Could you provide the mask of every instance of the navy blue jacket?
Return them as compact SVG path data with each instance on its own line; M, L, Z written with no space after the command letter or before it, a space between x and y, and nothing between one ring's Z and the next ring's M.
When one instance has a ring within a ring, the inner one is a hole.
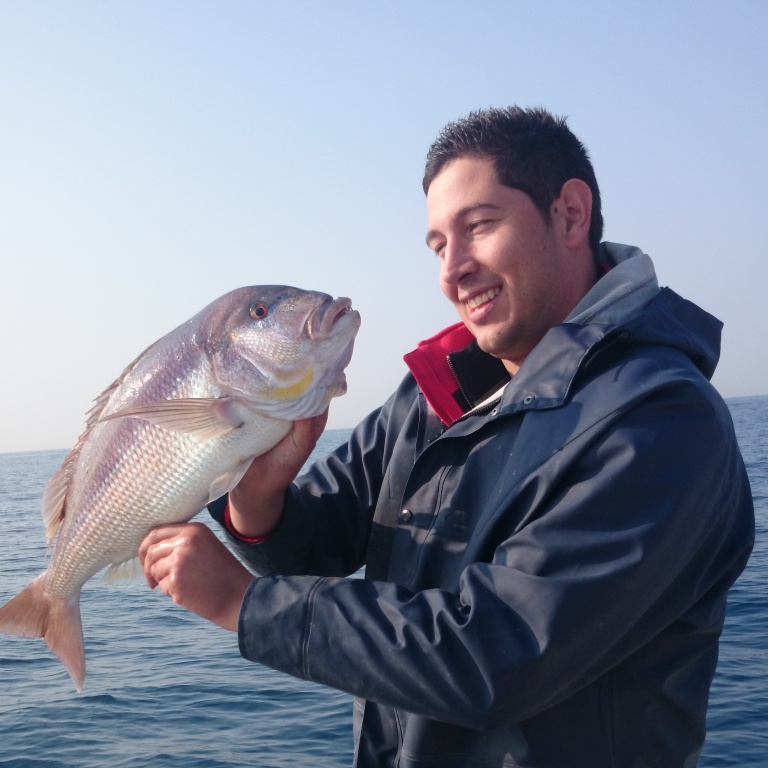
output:
M720 322L664 288L639 315L619 325L565 323L550 330L510 381L500 399L444 428L410 374L391 398L354 430L349 442L298 479L287 493L284 519L263 545L234 544L261 575L253 581L242 606L239 633L241 653L249 659L356 695L357 766L581 768L695 766L705 735L705 714L729 588L745 566L755 536L752 498L728 409L709 382L719 353ZM454 357L454 370L469 383L504 375L496 363L475 347ZM366 565L366 578L341 578ZM210 509L221 520L223 500Z

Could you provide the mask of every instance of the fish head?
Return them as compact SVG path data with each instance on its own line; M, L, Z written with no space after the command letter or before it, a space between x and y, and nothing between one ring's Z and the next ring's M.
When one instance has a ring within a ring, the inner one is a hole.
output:
M354 340L360 325L360 317L347 298L334 298L324 293L285 286L254 286L236 290L215 301L206 311L196 334L195 342L206 350L217 382L224 392L267 416L290 420L310 417L323 412L332 398L346 392L345 369L351 359Z

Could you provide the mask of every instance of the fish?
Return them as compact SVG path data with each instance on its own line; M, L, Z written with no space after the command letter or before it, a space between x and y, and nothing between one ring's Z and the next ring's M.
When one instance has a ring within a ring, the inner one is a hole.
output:
M235 486L255 457L268 451L290 431L293 421L322 414L332 399L347 392L346 374L361 318L349 299L287 286L248 286L224 294L142 352L94 402L81 435L43 491L42 512L50 555L47 569L0 608L0 633L43 639L64 664L78 692L83 690L86 668L80 605L81 587L101 570L108 579L119 579L140 571L137 549L148 532L156 526L187 521Z

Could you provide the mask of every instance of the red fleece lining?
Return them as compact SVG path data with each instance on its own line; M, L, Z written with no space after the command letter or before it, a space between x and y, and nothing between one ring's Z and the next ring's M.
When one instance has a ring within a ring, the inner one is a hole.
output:
M403 358L411 371L430 405L444 424L449 425L462 416L464 411L452 395L458 390L458 384L448 364L448 354L464 348L475 339L463 323L459 322L444 329L430 338L420 342L415 350L407 354Z

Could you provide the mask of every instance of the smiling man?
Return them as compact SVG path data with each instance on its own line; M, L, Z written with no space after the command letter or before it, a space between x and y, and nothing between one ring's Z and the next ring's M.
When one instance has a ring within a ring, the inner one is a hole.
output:
M652 261L639 248L603 242L599 190L586 151L563 121L542 110L510 109L481 111L446 127L429 152L423 185L427 196L429 245L439 257L441 287L461 319L405 355L410 371L391 398L356 427L348 443L296 479L325 424L325 416L301 422L274 450L255 460L238 487L209 507L258 576L254 577L200 524L159 528L148 536L141 549L147 579L189 609L238 633L240 651L248 659L355 695L355 766L404 768L626 768L639 766L694 767L704 740L707 704L729 588L744 568L753 543L754 519L750 490L727 407L708 381L717 363L721 325L715 318L657 283ZM346 579L363 565L365 579Z
M460 317L484 351L500 359L512 375L548 330L561 322L597 281L597 270L588 239L593 197L586 183L575 178L566 181L546 212L540 211L525 192L506 186L500 181L492 158L466 156L451 160L427 187L428 229L427 243L441 259L440 281L443 292L457 309Z

